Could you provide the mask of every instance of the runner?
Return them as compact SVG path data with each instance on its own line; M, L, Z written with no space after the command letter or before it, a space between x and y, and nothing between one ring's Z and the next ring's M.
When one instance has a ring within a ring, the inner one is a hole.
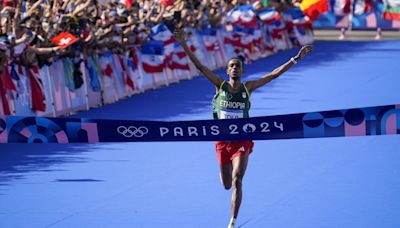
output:
M216 86L216 93L213 99L213 111L214 119L249 118L250 96L253 91L262 86L268 83L282 74L295 64L312 50L312 45L303 46L296 56L291 58L289 61L269 73L258 79L245 82L241 82L241 78L243 71L243 61L238 57L233 58L228 61L227 68L227 73L229 77L228 81L218 76L200 62L192 52L185 42L184 33L180 30L176 30L175 35L176 40L180 43L191 60L201 73ZM245 173L248 161L249 155L252 151L254 143L250 140L244 141L216 141L216 151L220 167L220 175L223 186L228 190L233 186L232 192L231 213L231 217L228 228L235 228L236 221L242 198L242 180Z

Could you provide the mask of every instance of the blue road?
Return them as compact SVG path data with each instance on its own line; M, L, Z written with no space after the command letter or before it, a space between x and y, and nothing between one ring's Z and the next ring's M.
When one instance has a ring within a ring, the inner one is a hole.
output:
M11 144L0 145L0 227L167 227L226 227L230 216L230 192L223 189L219 181L218 166L213 142L185 142L181 143L119 143L55 145L35 145ZM238 220L239 227L307 228L312 227L335 228L341 227L364 228L368 227L391 228L400 228L400 135L381 136L263 141L256 141L244 181L244 197ZM316 42L312 53L279 78L253 93L251 116L272 115L393 104L400 104L400 41L383 41L379 42ZM211 118L211 101L215 89L204 77L197 78L141 94L114 104L77 114L76 117L155 120L190 120ZM296 54L297 50L288 50L245 66L245 80L259 77L277 67ZM221 69L218 74L226 78L225 72Z

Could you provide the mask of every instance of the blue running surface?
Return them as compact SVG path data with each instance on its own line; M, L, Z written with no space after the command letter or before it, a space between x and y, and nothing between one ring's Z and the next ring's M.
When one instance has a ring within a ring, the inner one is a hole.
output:
M231 192L223 189L219 180L219 170L213 142L176 142L170 143L130 143L47 145L9 144L0 145L0 227L143 227L147 228L160 227L188 228L193 227L226 227L230 216L230 202ZM256 141L244 181L244 196L238 220L238 227L250 228L269 227L278 228L282 227L303 228L315 227L334 228L341 227L364 228L372 227L389 228L400 228L400 135L265 141ZM273 115L394 104L400 104L400 41L382 41L378 42L316 42L312 53L279 78L252 94L251 116ZM116 103L75 115L81 117L117 119L166 120L211 119L211 99L216 89L202 76L194 79L147 92ZM262 76L290 59L299 50L287 50L245 66L244 81ZM218 74L226 78L225 70L219 70Z

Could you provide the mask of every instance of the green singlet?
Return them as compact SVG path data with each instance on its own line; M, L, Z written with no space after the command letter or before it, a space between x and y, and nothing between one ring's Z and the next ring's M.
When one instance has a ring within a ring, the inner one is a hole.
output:
M215 95L212 102L213 106L213 113L214 119L228 119L245 118L249 118L250 100L250 95L244 83L241 83L240 89L237 93L233 93L229 92L228 87L227 81L224 81L219 89Z

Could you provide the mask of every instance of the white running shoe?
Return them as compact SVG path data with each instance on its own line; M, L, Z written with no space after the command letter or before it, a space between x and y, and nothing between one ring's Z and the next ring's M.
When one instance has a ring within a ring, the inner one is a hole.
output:
M229 226L228 224L228 228L236 228L236 219L232 218L230 221Z

